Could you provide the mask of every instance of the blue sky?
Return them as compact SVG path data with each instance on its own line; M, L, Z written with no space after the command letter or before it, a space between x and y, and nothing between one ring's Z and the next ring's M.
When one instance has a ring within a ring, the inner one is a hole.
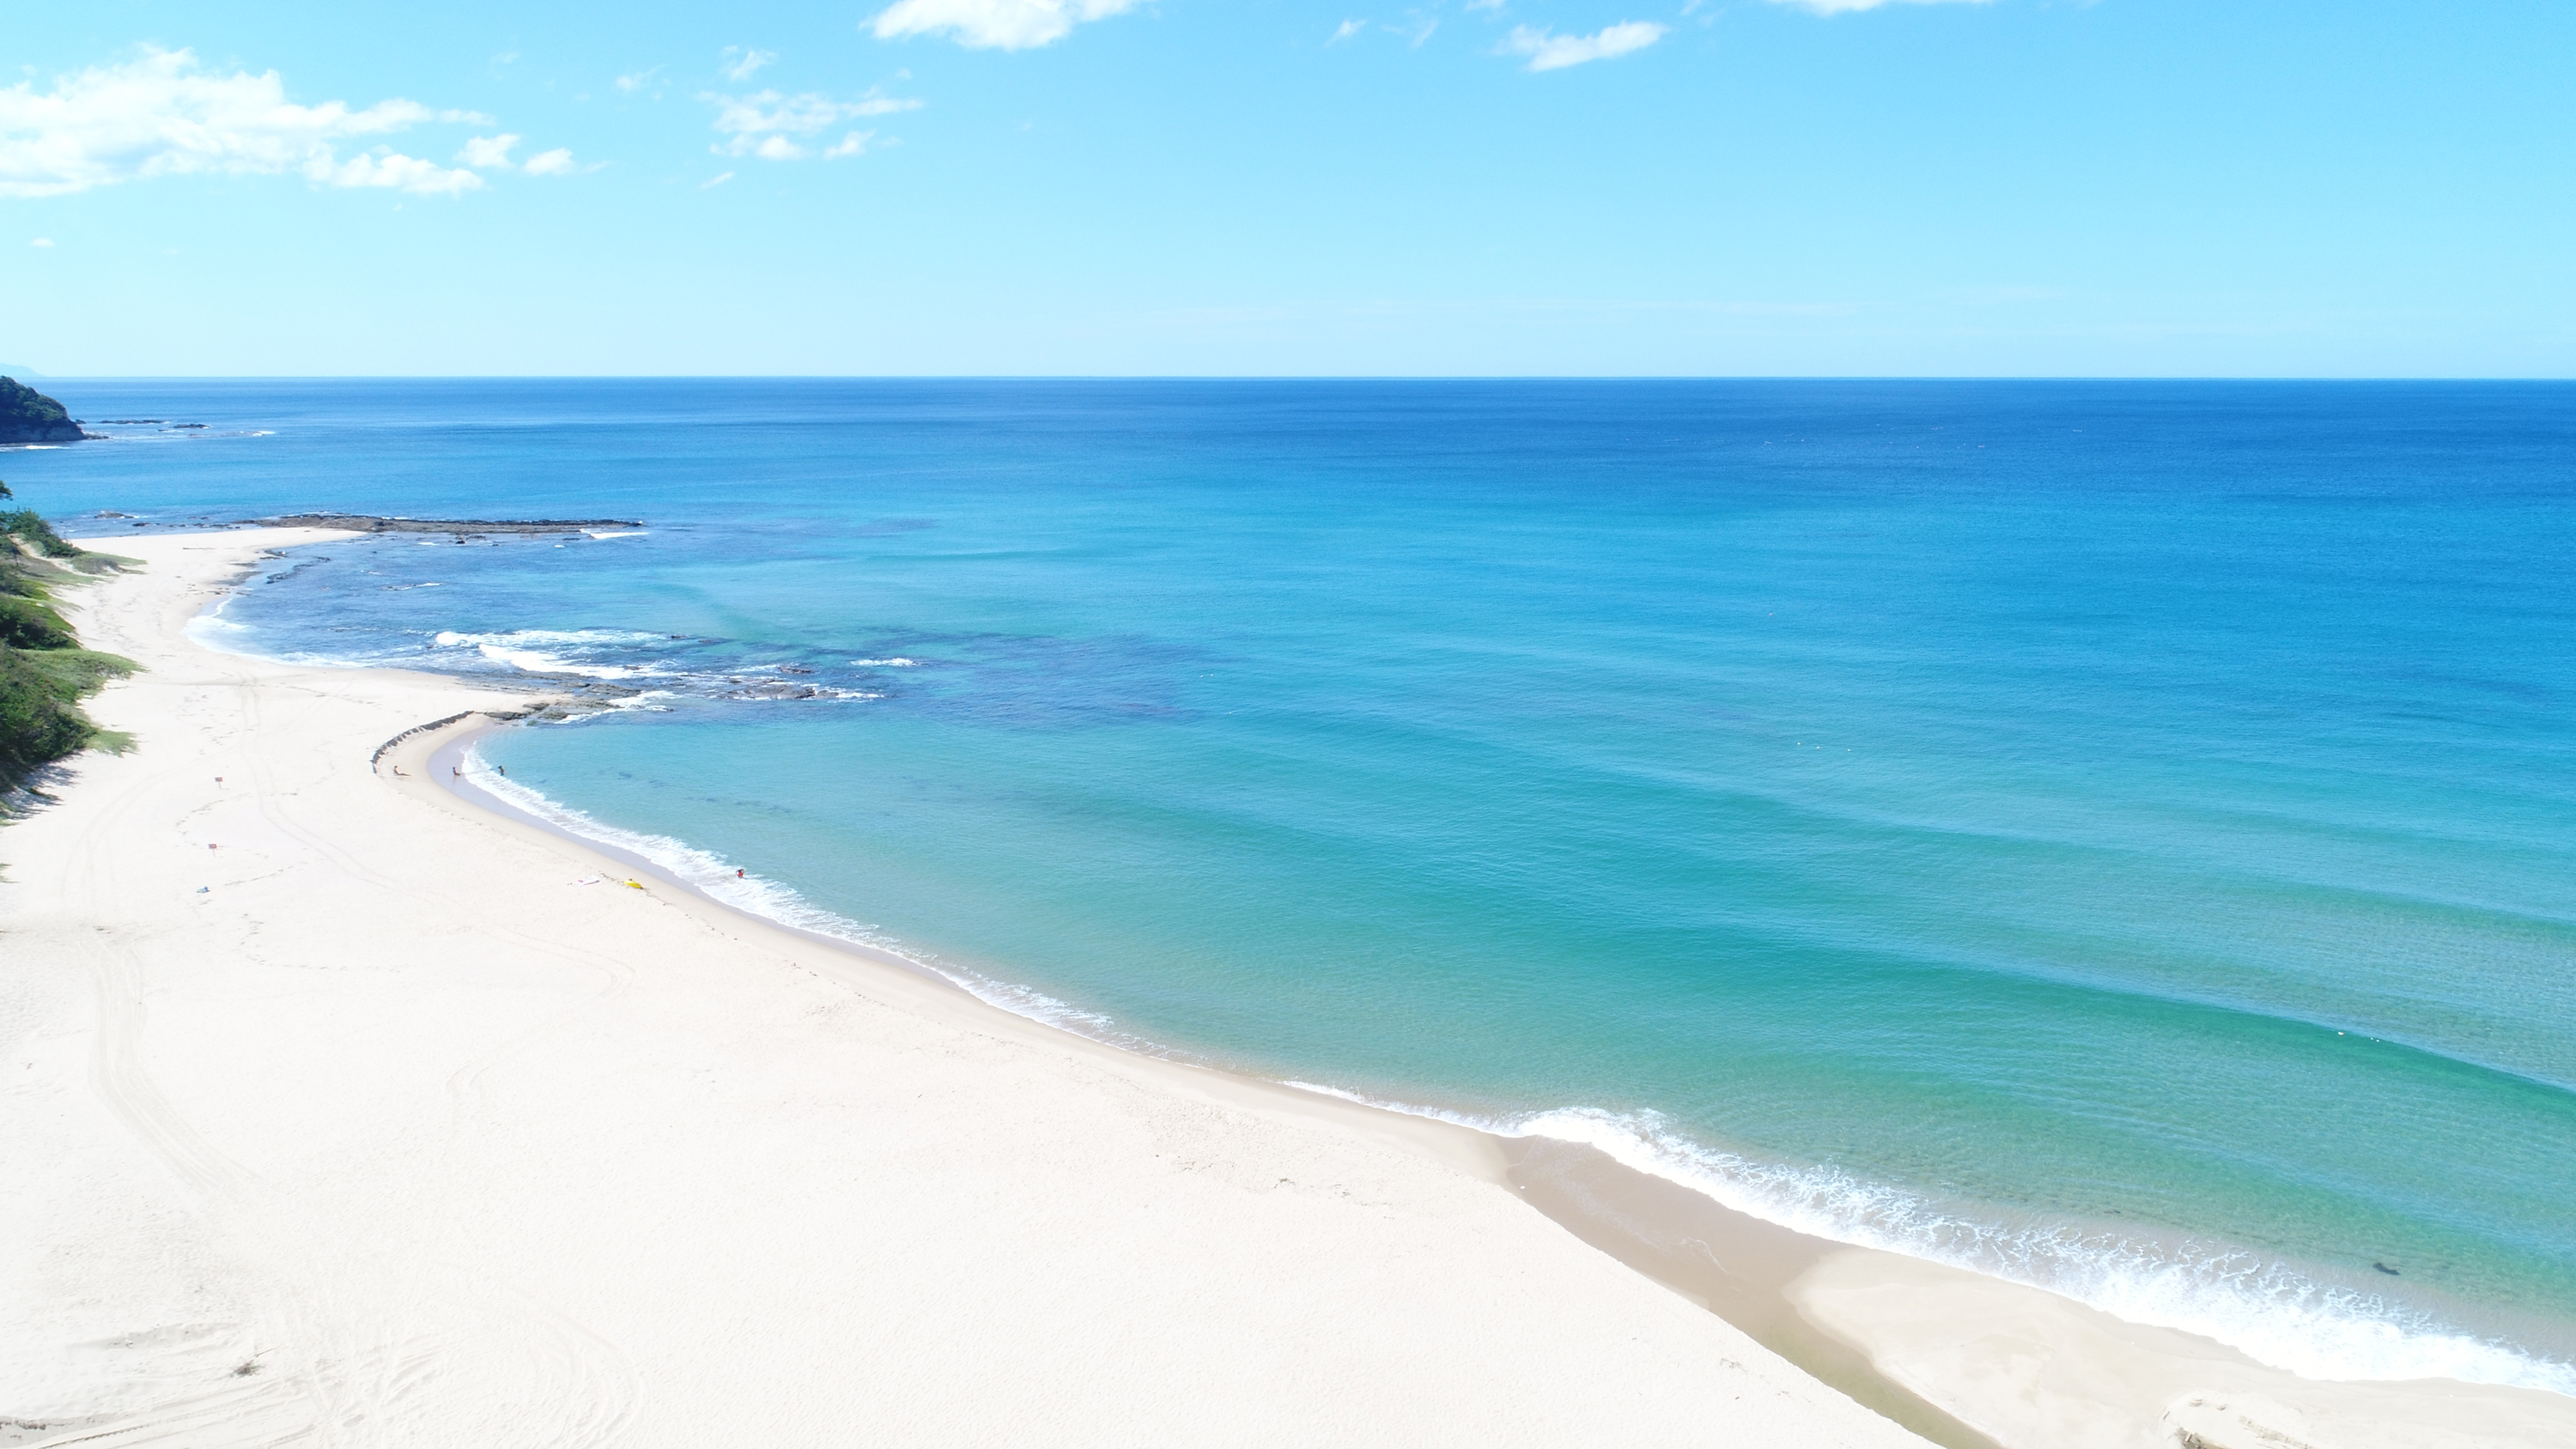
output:
M1398 374L2571 376L2576 364L2576 5L2173 0L1598 0L1317 4L1296 0L902 0L886 5L166 4L93 0L14 10L0 49L0 359L52 374Z

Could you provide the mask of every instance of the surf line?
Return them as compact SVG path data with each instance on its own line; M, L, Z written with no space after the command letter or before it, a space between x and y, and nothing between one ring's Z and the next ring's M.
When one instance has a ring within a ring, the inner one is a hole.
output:
M1595 1145L1547 1137L1505 1135L1446 1116L1415 1112L1199 1061L1140 1038L1102 1030L1108 1021L1033 992L1025 1003L1004 982L970 982L899 952L775 916L713 894L633 846L583 831L501 794L479 771L478 741L542 715L542 700L516 710L476 711L419 726L388 742L395 764L411 766L395 787L435 789L466 807L615 862L633 875L757 927L787 933L873 971L890 970L1099 1048L1180 1062L1298 1106L1400 1121L1399 1137L1431 1130L1453 1135L1496 1181L1576 1237L1717 1315L1821 1382L1944 1449L2003 1449L1994 1440L1880 1371L1865 1353L1809 1321L1789 1295L1789 1286L1826 1257L1856 1249L1745 1213L1678 1183L1629 1167ZM510 793L544 797L513 780Z

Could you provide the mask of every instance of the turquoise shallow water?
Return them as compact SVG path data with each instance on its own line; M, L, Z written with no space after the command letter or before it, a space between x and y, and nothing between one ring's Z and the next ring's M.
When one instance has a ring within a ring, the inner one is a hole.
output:
M481 671L577 670L634 694L587 723L505 732L484 747L521 785L755 907L897 945L1022 1008L1130 1042L1506 1127L1580 1136L1774 1218L2035 1280L2325 1376L2459 1375L2576 1390L2576 775L2570 774L2576 387L2279 384L119 383L61 388L77 413L204 420L208 430L0 456L0 474L56 517L109 507L164 522L318 506L431 515L626 514L640 535L458 547L400 538L308 550L232 602L205 637L252 652Z

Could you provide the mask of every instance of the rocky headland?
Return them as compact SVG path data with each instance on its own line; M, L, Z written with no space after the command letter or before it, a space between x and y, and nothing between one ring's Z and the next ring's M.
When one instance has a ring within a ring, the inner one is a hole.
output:
M72 420L61 403L5 376L0 376L0 444L56 443L73 442L93 437Z

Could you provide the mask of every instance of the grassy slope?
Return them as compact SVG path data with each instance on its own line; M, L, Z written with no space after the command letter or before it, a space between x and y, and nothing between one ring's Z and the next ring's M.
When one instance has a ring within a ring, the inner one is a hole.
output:
M78 701L110 678L130 672L135 666L120 657L81 649L69 626L49 602L55 588L114 565L103 556L87 554L63 541L34 512L0 514L0 635L0 789L17 786L36 768L89 747L121 749L128 743L121 735L98 729L79 708ZM21 541L49 559L65 560L69 568L27 558L16 545Z

